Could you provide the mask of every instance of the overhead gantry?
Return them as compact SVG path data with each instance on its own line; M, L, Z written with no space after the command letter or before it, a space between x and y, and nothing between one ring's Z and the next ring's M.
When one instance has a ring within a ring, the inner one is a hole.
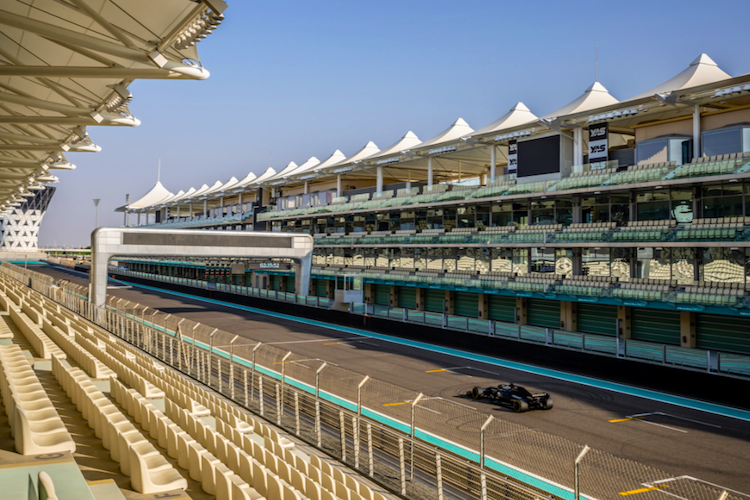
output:
M96 306L102 306L106 303L108 262L114 257L150 257L263 258L281 258L293 260L295 268L295 289L299 292L309 290L312 264L313 238L307 234L219 231L121 228L99 228L92 233L91 241L92 261L90 277L90 299Z
M127 87L136 79L206 79L210 74L199 61L195 45L219 26L227 5L221 0L187 0L122 2L82 0L36 0L32 3L9 0L0 5L0 215L20 205L50 182L58 181L50 170L76 168L65 157L65 152L98 152L101 148L89 138L87 126L138 126L141 122L132 115L128 107L133 98Z

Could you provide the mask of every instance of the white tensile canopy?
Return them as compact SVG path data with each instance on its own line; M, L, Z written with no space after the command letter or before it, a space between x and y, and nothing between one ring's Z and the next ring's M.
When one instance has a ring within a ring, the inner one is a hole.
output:
M163 186L160 181L157 181L155 185L146 193L137 200L119 208L114 210L120 212L149 208L159 204L164 200L174 196L174 195Z
M298 170L294 175L297 176L310 172L316 172L324 170L329 167L335 165L339 164L345 161L346 157L340 150L336 150L324 161L313 166Z
M354 162L359 162L366 158L367 158L376 154L380 151L373 141L369 141L366 145L350 157L346 158L338 163L330 164L326 166L320 165L313 170L318 172L325 168L327 170L334 167L338 167L339 168Z
M377 163L377 159L400 155L404 151L410 150L420 145L422 141L411 131L409 131L395 143L383 149L371 156L363 159L369 163L373 162Z
M433 137L421 143L416 149L422 150L457 141L462 137L468 136L474 131L464 119L458 118L450 127Z
M176 196L172 199L171 199L169 203L173 205L178 204L181 200L190 198L196 193L196 189L192 187L187 191L180 196Z
M280 174L279 177L287 178L298 175L303 172L307 171L315 167L321 163L317 158L313 156L303 163L296 169L282 176Z
M249 188L257 187L259 185L267 181L276 175L276 170L269 166L260 176L258 176L246 184L240 183L235 187L235 193L245 191Z
M470 137L475 137L492 134L497 134L505 130L509 129L530 123L535 123L539 118L531 112L522 102L519 102L505 114L490 124L471 133Z
M209 189L202 194L201 199L205 198L221 189L221 187L225 184L217 180Z
M661 94L712 83L722 80L731 78L731 76L725 72L706 54L703 53L690 63L689 67L671 79L655 87L628 100L634 100Z
M570 103L552 113L546 114L543 118L553 120L558 117L611 105L620 102L614 98L602 84L596 81L580 96Z
M3 2L0 6L0 59L0 77L3 89L0 93L0 138L4 149L0 152L0 182L5 188L0 190L0 214L22 198L29 188L38 189L51 181L50 169L75 169L74 165L65 158L66 152L96 152L102 149L89 138L94 126L138 126L141 122L132 115L129 106L134 97L127 87L138 78L203 80L210 75L200 62L195 44L217 28L223 18L224 2L197 3L186 0L130 0L126 2L61 2L57 0L34 0L34 2ZM143 206L161 201L150 198Z

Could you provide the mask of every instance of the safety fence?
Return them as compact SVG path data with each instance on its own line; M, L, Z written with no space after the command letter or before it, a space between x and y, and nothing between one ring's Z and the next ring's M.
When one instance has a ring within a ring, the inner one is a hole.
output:
M740 354L663 344L632 339L622 339L616 336L567 331L493 320L483 319L390 306L358 303L349 305L352 314L366 315L409 323L419 324L492 337L502 338L601 355L629 359L635 361L750 379L750 356ZM323 297L299 295L292 292L269 290L230 284L214 283L199 280L118 269L112 271L118 274L203 289L209 288L240 295L321 308L330 308L334 300Z
M460 403L422 394L314 359L309 358L142 305L111 296L103 309L92 305L86 298L87 288L67 282L52 283L48 276L3 263L0 270L108 331L206 385L407 498L426 499L460 498L507 499L574 498L574 461L583 448L580 444L497 418ZM590 450L580 462L580 494L591 499L615 499L625 492L649 488L673 475L599 450ZM718 499L722 491L699 481L670 482L670 494L688 500Z

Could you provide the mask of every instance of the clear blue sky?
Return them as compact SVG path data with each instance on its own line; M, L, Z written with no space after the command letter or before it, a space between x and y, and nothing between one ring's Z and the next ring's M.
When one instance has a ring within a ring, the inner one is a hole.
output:
M158 157L162 158L161 181L172 192L265 170L271 161L276 171L291 161L301 164L312 155L323 161L337 148L349 156L371 139L382 148L394 142L410 129L426 140L461 116L475 129L488 124L520 100L539 116L557 109L582 93L593 82L595 45L599 44L599 79L617 99L628 99L680 73L698 54L705 52L733 77L750 71L750 53L747 49L748 1L598 2L403 1L290 1L256 2L229 0L226 21L199 46L199 55L212 76L206 81L138 81L129 87L135 97L130 109L143 123L138 128L88 127L92 137L104 150L97 154L68 154L68 158L79 167L74 171L60 171L58 189L41 228L40 245L87 245L96 221L92 198L101 198L99 225L122 225L122 215L111 211L124 203L126 192L134 200L151 188L156 179Z

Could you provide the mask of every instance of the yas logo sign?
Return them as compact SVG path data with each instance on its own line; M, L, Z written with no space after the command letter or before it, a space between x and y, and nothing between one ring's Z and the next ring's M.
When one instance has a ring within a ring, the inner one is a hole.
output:
M589 129L589 163L599 162L608 160L608 124L606 123L592 126Z

